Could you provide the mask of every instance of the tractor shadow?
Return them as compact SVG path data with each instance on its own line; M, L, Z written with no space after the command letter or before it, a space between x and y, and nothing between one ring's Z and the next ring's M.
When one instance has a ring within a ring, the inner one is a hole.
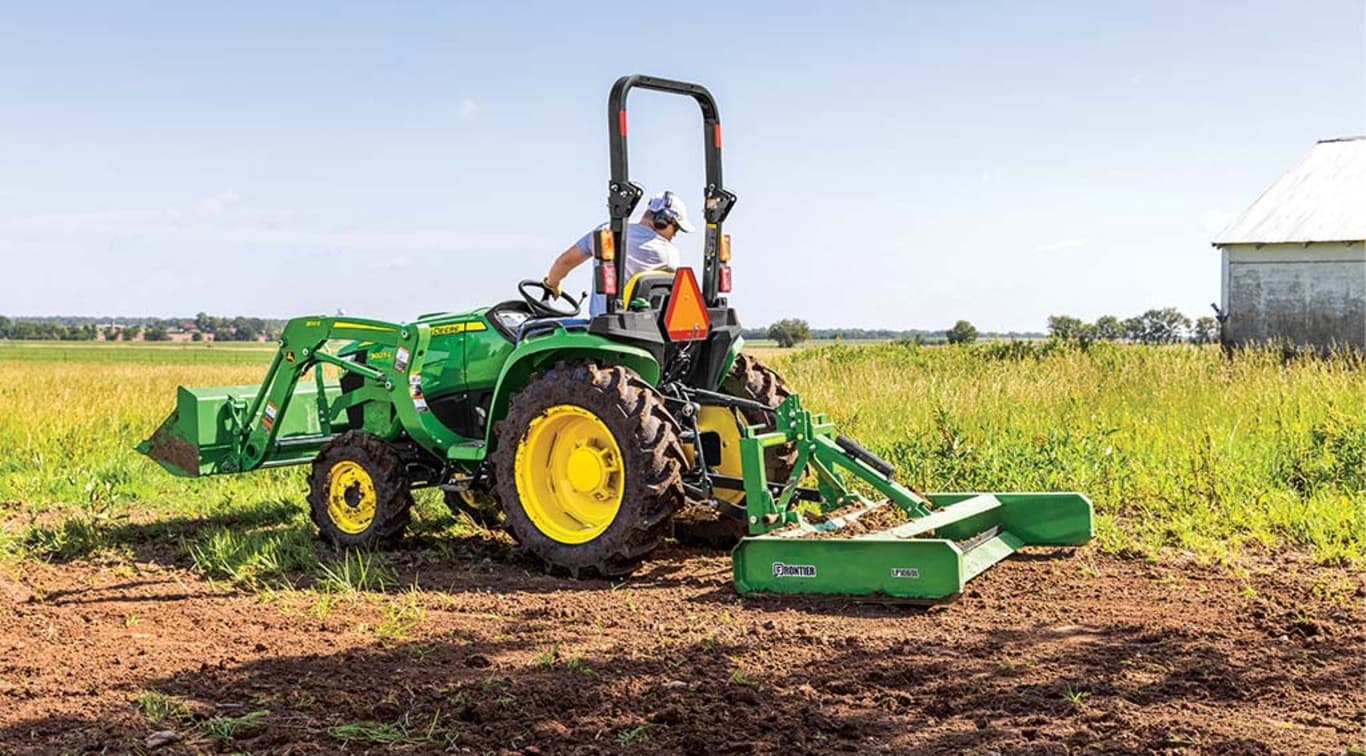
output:
M670 592L689 604L773 607L819 616L900 617L928 612L953 600L934 605L842 597L738 595L733 588L729 550L669 541L649 556L637 572L623 579L577 578L547 570L539 560L522 553L508 535L478 526L462 516L425 514L402 539L378 550L338 550L321 541L298 502L266 500L207 516L108 521L76 516L58 522L29 526L22 540L28 554L50 563L65 564L113 556L133 562L193 571L223 584L224 588L329 588L330 577L360 562L374 568L377 578L355 587L374 592L398 593L413 590L451 594L486 592L504 593L559 594L622 589ZM64 603L113 601L116 593L103 592L100 598L82 598L83 591L73 589L51 599Z
M488 592L553 593L650 585L678 589L711 588L694 597L701 602L728 602L736 599L729 587L728 552L666 544L633 576L615 579L575 578L547 571L540 561L522 553L507 534L483 528L462 516L424 511L402 539L373 550L337 549L323 542L300 503L287 500L264 500L207 516L164 516L136 513L121 518L93 517L78 513L61 519L14 520L25 556L58 565L95 561L131 562L192 571L232 588L349 588L394 593L417 590L450 593ZM375 578L356 585L335 585L336 577L362 562ZM64 603L79 602L84 591L72 590L51 598ZM97 601L116 601L117 592L105 592Z
M77 514L55 522L31 522L23 532L21 546L27 554L53 563L62 564L89 559L104 552L114 552L138 561L173 566L185 566L182 544L196 540L209 530L248 531L283 527L297 520L300 513L298 505L287 501L265 500L227 512L199 517L126 516L122 518L99 517Z

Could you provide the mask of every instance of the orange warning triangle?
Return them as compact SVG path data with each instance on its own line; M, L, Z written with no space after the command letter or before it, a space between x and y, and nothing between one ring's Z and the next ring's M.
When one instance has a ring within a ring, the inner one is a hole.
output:
M708 334L710 322L697 281L691 268L683 267L676 272L675 278L664 320L665 328L671 341L686 341L704 339Z

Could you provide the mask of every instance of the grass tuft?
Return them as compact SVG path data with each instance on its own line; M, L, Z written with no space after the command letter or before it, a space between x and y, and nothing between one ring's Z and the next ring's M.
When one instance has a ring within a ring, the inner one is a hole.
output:
M135 698L134 702L140 712L153 724L175 724L187 722L191 718L192 713L187 703L182 699L155 691L146 691Z
M317 566L317 587L325 591L341 594L354 593L365 591L382 591L388 586L394 584L396 580L391 569L387 565L385 556L380 552L361 550L347 550L341 553L340 558L329 563L322 563Z
M237 717L217 716L210 718L199 724L198 730L207 737L223 742L231 741L239 730L251 729L259 725L261 721L272 713L268 710L257 710Z
M453 728L442 725L440 712L436 712L430 721L416 718L411 714L406 714L397 721L386 723L369 721L343 724L330 727L327 733L335 739L345 742L370 743L385 745L412 745L435 744L451 750L458 744L458 732Z

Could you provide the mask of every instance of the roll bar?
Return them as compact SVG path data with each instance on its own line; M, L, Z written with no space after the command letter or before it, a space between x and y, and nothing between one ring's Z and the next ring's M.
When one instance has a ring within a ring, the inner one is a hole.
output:
M625 250L626 224L644 192L641 186L631 181L629 176L627 139L628 125L626 102L630 90L637 88L693 97L702 112L706 179L703 216L705 220L703 295L709 307L719 305L717 252L722 238L721 228L736 199L735 195L725 190L722 178L721 153L722 136L718 108L712 94L703 85L644 75L632 75L619 78L611 88L608 106L610 169L608 204L615 250ZM617 294L608 299L608 312L614 312L628 304L620 300L626 284L625 263L623 258L616 263ZM603 285L601 270L595 272L595 289L601 293ZM602 266L600 257L596 264Z

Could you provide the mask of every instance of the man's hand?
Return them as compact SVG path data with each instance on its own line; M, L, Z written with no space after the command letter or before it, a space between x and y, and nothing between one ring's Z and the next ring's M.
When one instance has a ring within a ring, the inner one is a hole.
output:
M562 294L559 284L551 284L548 277L542 279L541 284L545 291L541 301L547 301L553 298L560 298Z

